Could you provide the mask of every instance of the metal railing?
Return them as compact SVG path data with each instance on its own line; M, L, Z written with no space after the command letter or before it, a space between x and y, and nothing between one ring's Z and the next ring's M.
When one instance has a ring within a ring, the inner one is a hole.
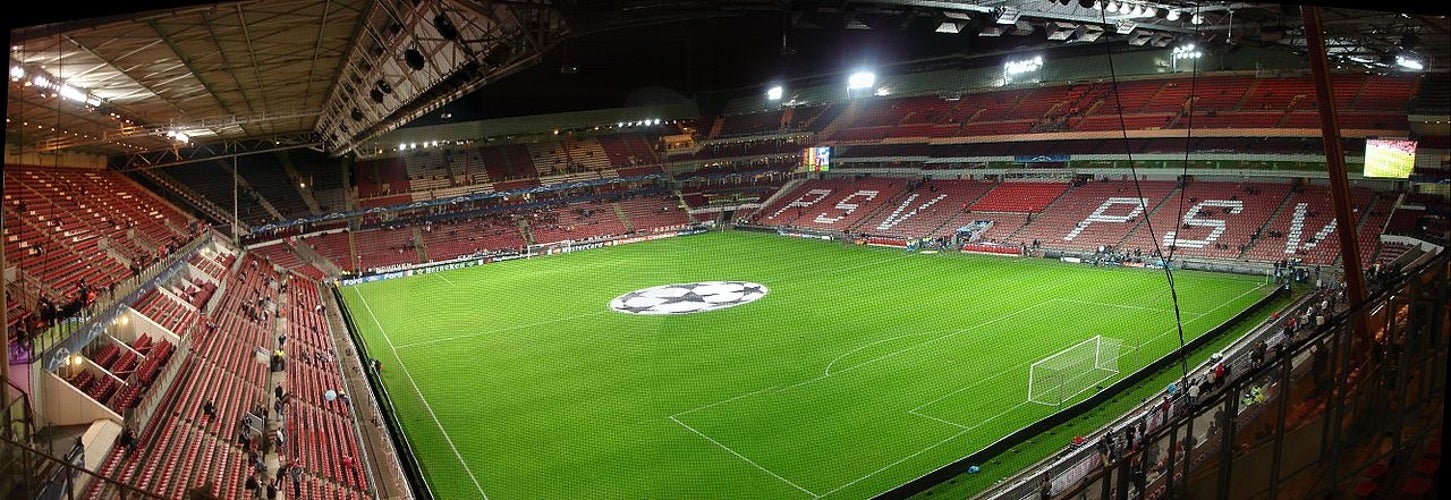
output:
M1253 335L1225 353L1224 363L1232 368L1228 377L1192 402L1185 396L1160 399L1129 414L1097 434L1084 445L1026 471L980 495L986 498L1292 498L1315 498L1355 488L1363 471L1377 463L1407 463L1425 434L1440 422L1444 401L1448 324L1446 314L1451 258L1427 254L1418 265L1362 302L1330 318L1324 327L1309 326L1300 334L1286 338L1271 328L1263 361L1255 362L1252 353L1261 338ZM1213 365L1207 363L1188 378L1194 381ZM1356 323L1364 323L1365 332L1357 332Z
M212 241L213 232L204 232L181 248L143 269L136 276L117 282L110 292L74 316L58 322L57 325L29 340L27 351L31 356L24 361L31 362L43 358L46 364L41 369L51 370L59 366L65 356L77 352L106 329L107 323L115 318L124 308L138 300L142 294L179 272L187 260L202 246ZM45 353L36 357L35 353Z
M95 494L86 497L91 500L164 500L162 496L121 483L88 470L70 460L53 456L24 443L0 435L0 455L6 458L7 467L4 476L7 493L16 495L9 498L41 498L42 494L53 495L46 498L78 498L89 485L96 483Z

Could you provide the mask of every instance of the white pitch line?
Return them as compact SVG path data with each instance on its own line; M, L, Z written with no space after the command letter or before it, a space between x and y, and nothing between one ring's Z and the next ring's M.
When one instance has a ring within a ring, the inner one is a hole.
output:
M429 403L411 374L407 369L388 335L362 294L355 287L354 291L369 313L383 338L393 352L395 359L412 386L448 444L484 500L488 500L488 496L483 489L471 469L464 460L462 456Z
M703 406L680 412L670 416L670 418L673 418L727 403L748 397L777 388L779 386L773 386L767 388L754 391L727 399L708 404Z
M446 282L451 286L455 286L455 283L443 276L443 273L434 273L433 275L438 277Z
M1031 307L1018 310L1014 312L1002 315L992 319L974 324L968 327L952 330L940 336L925 340L912 345L843 369L834 373L828 371L821 376L806 380L788 387L792 388L851 371L856 369L918 348L932 343L1008 319L1056 300L1048 300Z
M1131 305L1103 303L1060 298L1051 300L1102 307L1111 307L1147 311L1161 313L1173 313L1172 309L1164 309ZM1189 311L1180 311L1184 314L1190 314L1198 316L1202 316L1205 314Z
M961 429L968 427L966 426L929 415L919 413L914 410L908 410L908 414L933 420Z
M966 427L950 436L934 444L882 467L859 478L824 493L819 496L826 496L869 478L888 469L893 467L955 439L987 423L1011 412L1012 412L1028 403L1025 401L984 420L970 427Z
M482 331L461 335L423 340L399 346L398 349L407 349L415 347L469 338L515 330L574 320L586 317L599 315L608 313L610 311L597 311L573 316L552 319L531 323L515 324L507 327Z
M684 427L699 436L707 440L760 470L782 481L814 498L819 498L820 496L801 486L777 474L746 457L686 424L680 421L672 415L669 419Z
M872 346L893 340L910 336L913 334L908 334L875 341L865 344L834 358L826 367L825 372L825 376L830 376L832 367L836 362L850 355Z

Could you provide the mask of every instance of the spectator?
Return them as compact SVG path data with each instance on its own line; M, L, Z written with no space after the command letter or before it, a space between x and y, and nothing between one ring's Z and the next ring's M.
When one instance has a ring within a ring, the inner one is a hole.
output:
M202 411L209 421L215 420L217 412L216 407L212 400L206 400L202 406Z
M124 451L125 455L128 456L133 452L136 446L137 440L130 426L124 427L119 436L118 442Z
M291 479L293 487L293 498L301 499L300 484L302 471L302 467L294 461L288 466L287 474Z

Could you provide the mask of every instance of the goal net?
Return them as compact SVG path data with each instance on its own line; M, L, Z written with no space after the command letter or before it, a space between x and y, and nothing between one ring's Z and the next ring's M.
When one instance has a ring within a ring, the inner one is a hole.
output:
M1097 335L1031 364L1028 385L1028 402L1056 407L1119 373L1119 359L1122 340Z

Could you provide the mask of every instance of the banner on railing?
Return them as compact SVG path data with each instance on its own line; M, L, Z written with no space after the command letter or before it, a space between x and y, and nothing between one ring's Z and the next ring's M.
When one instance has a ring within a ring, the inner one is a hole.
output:
M527 254L505 253L482 256L473 255L448 261L423 264L408 264L375 269L372 274L337 280L337 286L347 286L465 268L541 255L553 255L633 243L706 233L711 224L696 224L688 226L677 226L672 230L645 235L586 242L565 242L532 246Z
M644 176L621 177L564 183L502 191L483 193L424 201L417 201L396 205L330 213L325 215L271 223L255 227L251 230L251 234L260 234L276 230L298 226L392 211L427 208L446 205L487 200L527 194L534 194L588 187L655 180L663 178L662 174L649 174Z

